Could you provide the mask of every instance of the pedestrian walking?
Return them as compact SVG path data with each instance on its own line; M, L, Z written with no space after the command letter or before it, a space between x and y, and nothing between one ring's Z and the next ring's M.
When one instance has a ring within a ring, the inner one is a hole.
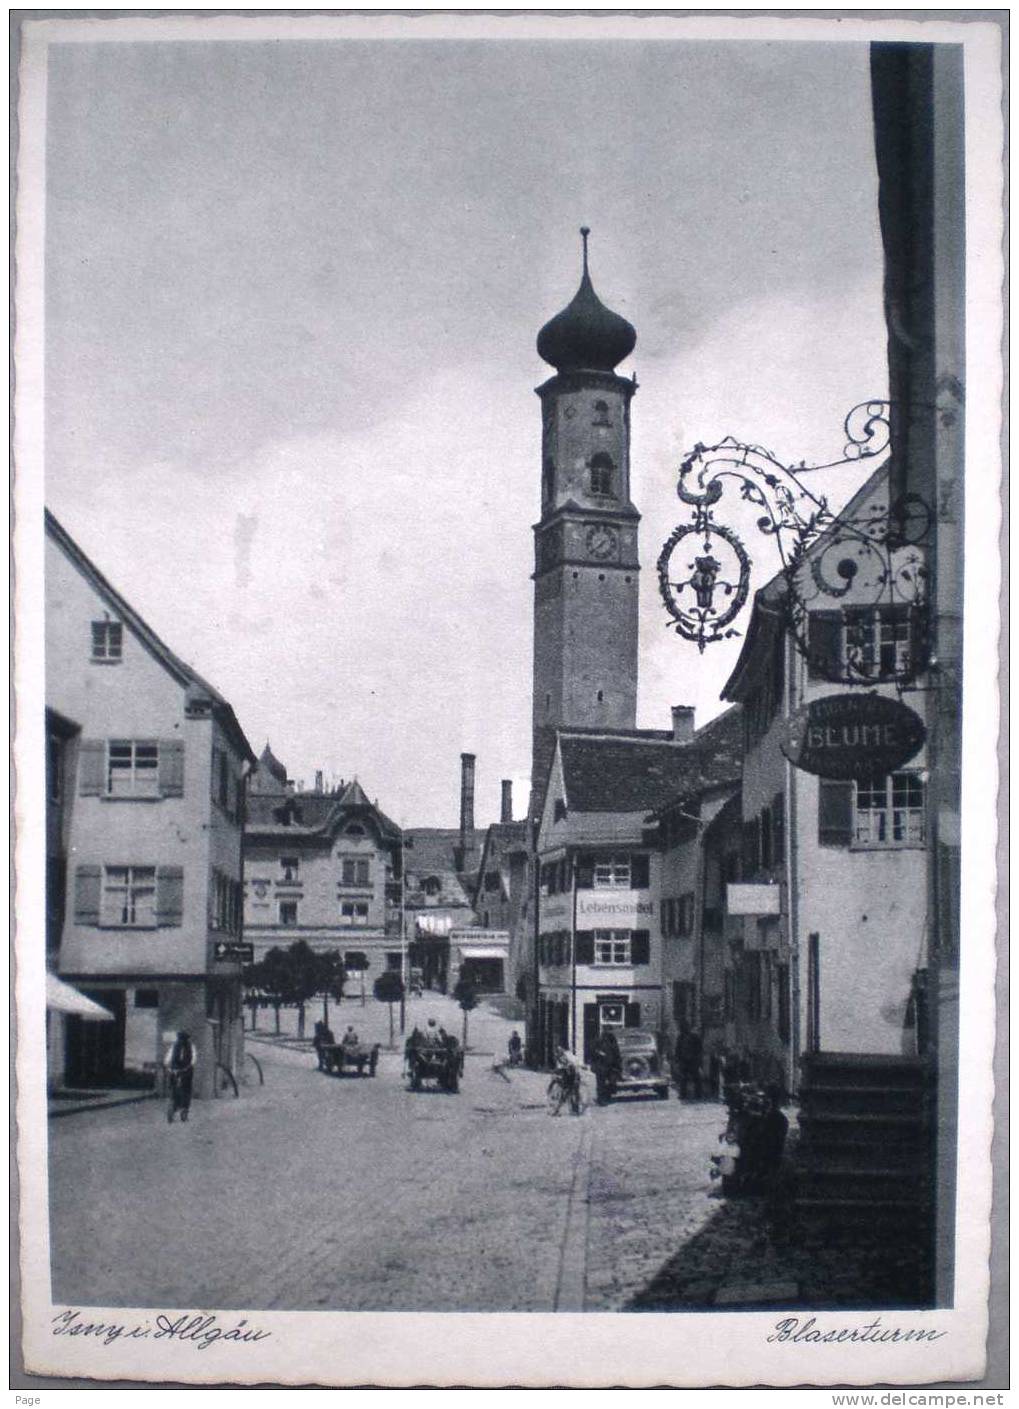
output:
M182 1122L187 1122L192 1098L194 1070L197 1063L197 1053L188 1031L180 1030L167 1052L164 1063L170 1082L170 1100L167 1113L168 1122L173 1123L175 1115L179 1110Z
M518 1032L514 1029L508 1041L508 1057L510 1066L519 1066L522 1062L522 1055L523 1051L522 1042Z

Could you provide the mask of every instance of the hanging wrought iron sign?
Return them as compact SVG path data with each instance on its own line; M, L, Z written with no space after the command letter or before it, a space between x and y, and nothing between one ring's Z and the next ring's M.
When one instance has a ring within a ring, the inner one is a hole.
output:
M869 692L838 694L814 700L803 706L789 718L780 745L782 752L798 768L828 779L848 780L884 776L901 767L918 753L927 738L924 723L917 713L896 699Z
M735 487L740 502L760 511L755 526L778 546L786 589L783 595L787 626L814 673L825 679L846 684L908 683L926 663L926 547L932 516L924 501L911 493L893 504L877 489L861 508L835 513L823 494L815 494L802 480L807 473L878 459L888 450L888 403L872 401L855 406L845 420L846 444L841 458L825 464L785 466L769 450L727 438L711 448L698 444L680 466L676 495L690 510L690 521L677 525L665 543L657 563L660 593L674 629L702 651L710 644L741 634L734 624L749 594L751 561L736 531L718 518L726 488Z

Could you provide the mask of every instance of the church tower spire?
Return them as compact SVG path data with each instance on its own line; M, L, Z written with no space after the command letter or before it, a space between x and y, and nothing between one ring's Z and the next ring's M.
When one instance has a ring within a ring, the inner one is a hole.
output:
M555 369L555 375L536 389L543 408L541 518L535 526L534 671L533 681L531 817L540 806L558 727L631 729L635 726L638 646L638 512L630 499L630 403L638 384L617 375L614 368L633 351L637 334L630 323L601 303L591 281L588 257L589 228L583 227L582 281L571 303L542 327L537 339L538 354Z

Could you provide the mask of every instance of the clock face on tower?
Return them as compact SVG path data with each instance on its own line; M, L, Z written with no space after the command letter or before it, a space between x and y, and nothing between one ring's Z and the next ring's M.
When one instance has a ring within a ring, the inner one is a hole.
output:
M591 556L600 561L605 561L616 555L618 547L618 537L614 529L605 525L595 525L588 530L585 541L587 549Z

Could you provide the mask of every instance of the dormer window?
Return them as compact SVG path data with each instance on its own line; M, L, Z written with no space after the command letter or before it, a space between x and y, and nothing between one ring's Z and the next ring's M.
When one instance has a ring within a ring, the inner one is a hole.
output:
M345 828L344 833L347 836L356 838L365 836L365 829L360 823L352 823Z
M422 888L426 895L433 897L438 895L441 890L441 882L439 878L433 876L425 879Z
M590 490L593 495L605 497L614 497L614 466L611 457L604 452L598 452L591 458L589 467L590 475Z
M121 662L123 652L123 628L121 623L108 620L94 621L91 625L91 659L96 662L108 663Z

